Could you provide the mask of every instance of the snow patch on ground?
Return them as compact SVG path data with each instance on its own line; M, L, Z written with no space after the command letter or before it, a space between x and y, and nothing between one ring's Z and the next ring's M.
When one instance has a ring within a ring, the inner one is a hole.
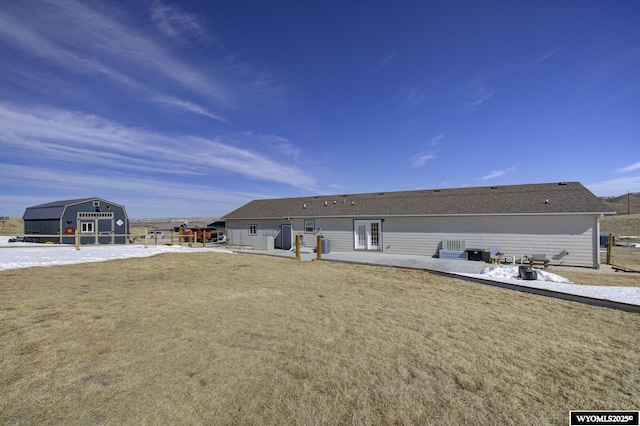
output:
M640 305L640 287L627 287L607 286L585 285L575 284L563 277L543 270L535 269L538 276L538 280L524 280L519 277L518 266L499 266L493 265L484 269L478 274L460 274L460 275L484 279L533 288L543 289L598 299L603 300L607 300L636 305Z
M218 248L190 248L186 246L174 245L150 245L146 247L142 245L117 245L81 246L80 250L76 250L74 245L23 243L8 243L9 237L0 237L0 270L24 268L39 266L47 266L104 261L136 257L148 257L163 253L170 253L217 252L232 253L230 250Z
M494 265L484 268L479 275L485 275L490 278L499 280L506 279L519 279L519 266L501 266ZM536 269L538 280L559 283L572 283L569 280L561 276L542 270Z
M148 257L163 253L182 253L205 252L234 253L230 250L219 248L191 248L179 245L150 245L146 247L142 245L119 245L83 246L77 251L74 246L56 244L8 243L9 237L0 237L0 270L45 266L104 261L136 257ZM531 287L544 289L599 299L632 304L640 306L640 287L625 287L582 285L574 284L565 278L555 274L540 270L536 270L538 274L538 280L523 280L518 277L518 266L499 266L493 265L484 269L478 274L458 274L460 275Z

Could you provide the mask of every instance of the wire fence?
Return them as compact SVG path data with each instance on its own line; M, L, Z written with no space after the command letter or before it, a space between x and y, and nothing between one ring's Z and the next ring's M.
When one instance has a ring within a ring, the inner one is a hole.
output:
M131 244L158 245L185 245L191 247L197 246L201 247L224 246L228 243L226 231L216 231L205 233L186 231L170 232L168 236L163 233L145 230L144 234L120 233L109 232L87 233L76 229L74 233L48 234L22 234L10 239L9 242L38 243L48 245L75 245L77 249L81 246L102 245L127 245Z

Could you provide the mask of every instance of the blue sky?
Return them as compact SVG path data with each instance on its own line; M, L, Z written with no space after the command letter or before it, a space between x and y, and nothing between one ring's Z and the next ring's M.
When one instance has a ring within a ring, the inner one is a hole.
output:
M640 191L640 2L634 1L330 1L133 1L13 0L0 4L0 216L21 216L26 207L50 201L97 196L126 206L130 218L221 216L253 199L262 198L565 181L579 181L600 196Z

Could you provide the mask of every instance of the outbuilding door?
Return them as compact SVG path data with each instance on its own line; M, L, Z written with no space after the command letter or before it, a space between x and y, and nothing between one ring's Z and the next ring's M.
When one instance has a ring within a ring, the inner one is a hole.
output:
M77 212L77 216L76 218L81 234L80 244L88 244L92 243L97 244L114 244L114 214L111 212Z
M355 250L381 250L381 220L356 220L354 223Z
M280 243L280 247L276 247L284 250L288 250L292 248L292 228L291 224L281 224Z

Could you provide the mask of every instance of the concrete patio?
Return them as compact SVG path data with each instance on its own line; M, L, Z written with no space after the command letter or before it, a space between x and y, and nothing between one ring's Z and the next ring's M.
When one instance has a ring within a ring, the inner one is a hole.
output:
M489 264L479 261L453 260L439 259L428 256L388 254L383 252L369 251L353 251L351 252L332 252L321 255L321 260L359 264L377 265L403 267L427 269L451 273L474 274L478 273ZM281 257L295 258L295 251L275 249L267 251L253 250L233 250L239 252ZM317 259L317 254L309 250L302 248L300 256L300 261L311 261Z

